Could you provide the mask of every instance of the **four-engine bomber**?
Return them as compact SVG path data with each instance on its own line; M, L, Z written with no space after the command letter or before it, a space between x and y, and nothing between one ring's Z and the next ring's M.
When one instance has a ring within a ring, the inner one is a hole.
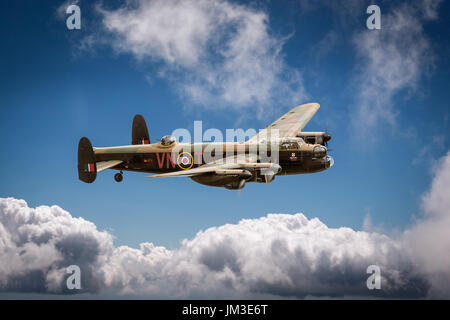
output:
M319 172L332 167L334 161L328 154L327 144L332 136L326 132L305 132L301 131L319 108L319 103L309 103L294 108L246 142L204 143L180 143L172 136L165 136L158 142L151 144L147 126L143 117L139 114L134 117L132 128L132 144L127 146L107 147L98 148L92 146L90 140L84 137L80 139L78 151L78 168L79 180L89 183L95 182L97 173L106 169L118 170L114 177L117 182L123 181L123 171L131 171L156 173L148 178L167 177L188 177L197 182L209 186L224 187L228 189L242 189L247 182L269 183L278 175L299 174Z

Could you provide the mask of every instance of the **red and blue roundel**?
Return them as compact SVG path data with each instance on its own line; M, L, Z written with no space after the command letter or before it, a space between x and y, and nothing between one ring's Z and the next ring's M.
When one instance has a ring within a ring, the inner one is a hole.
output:
M192 155L188 152L183 152L179 154L177 158L177 165L182 169L190 169L193 165L193 159Z

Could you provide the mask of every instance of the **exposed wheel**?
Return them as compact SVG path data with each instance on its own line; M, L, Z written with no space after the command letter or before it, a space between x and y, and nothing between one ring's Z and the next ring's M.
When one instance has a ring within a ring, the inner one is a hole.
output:
M116 173L114 176L115 181L117 182L121 182L123 179L123 174L121 173Z

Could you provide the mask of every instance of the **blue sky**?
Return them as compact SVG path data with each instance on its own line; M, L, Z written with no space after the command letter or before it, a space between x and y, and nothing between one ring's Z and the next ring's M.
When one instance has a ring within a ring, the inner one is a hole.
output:
M422 18L421 13L413 13L421 28L411 27L412 40L426 47L409 53L418 55L405 70L404 64L398 69L407 79L400 78L400 86L384 87L388 81L381 73L373 84L377 94L388 98L380 102L363 93L372 67L363 43L378 31L368 31L365 27L367 2L363 1L351 8L311 1L255 2L241 7L266 16L266 32L281 52L274 54L270 49L266 56L284 65L270 74L260 73L263 77L275 75L275 88L288 86L292 89L280 100L278 95L269 93L267 103L251 100L235 103L225 99L196 78L195 67L176 61L172 64L164 57L149 50L141 60L132 49L118 49L118 45L125 43L119 28L107 31L102 24L102 15L91 2L81 1L82 30L69 31L57 10L62 3L51 1L8 1L0 4L0 25L2 44L0 55L0 133L2 177L0 184L0 196L25 199L31 207L56 204L75 215L94 222L100 230L111 230L117 245L125 244L134 247L145 240L171 248L177 248L182 239L193 237L199 230L273 213L304 213L308 218L317 217L330 227L345 226L360 230L368 212L373 224L386 230L405 229L421 212L420 197L429 187L434 160L443 156L449 148L449 70L449 2L441 3L435 17ZM262 128L292 107L305 102L318 102L322 107L304 130L331 132L333 137L329 145L336 163L332 169L318 174L278 177L271 185L248 184L241 193L199 185L188 179L147 180L142 173L126 173L123 184L114 183L112 171L103 172L92 185L84 184L77 179L76 164L78 139L83 136L89 137L95 146L125 145L131 141L131 120L137 112L145 116L153 142L177 128L192 129L194 120L203 120L203 128ZM211 94L217 105L207 100L199 101L184 93L182 85L193 76L195 84ZM375 121L358 116L363 103L376 109L377 103L390 114L375 116ZM393 32L383 25L384 17L395 11L402 4L380 1L383 33ZM214 60L222 48L214 41L207 49L208 58ZM90 36L94 40L88 48L80 49L80 44ZM116 2L102 7L111 12L120 7ZM394 63L399 57L386 54L385 58ZM387 35L386 46L396 42ZM233 35L229 29L223 37ZM409 57L407 52L399 60Z

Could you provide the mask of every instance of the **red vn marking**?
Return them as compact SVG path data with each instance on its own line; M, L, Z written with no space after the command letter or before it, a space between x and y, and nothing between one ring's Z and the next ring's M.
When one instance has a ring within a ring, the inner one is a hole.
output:
M143 141L142 139L142 144L149 144L149 140L144 139Z
M162 153L162 157L160 160L160 153L156 153L158 163L158 167L161 168L163 167L165 157L166 153Z
M175 164L172 159L170 153L156 153L157 160L158 164L158 168L163 168L164 166L164 160L166 160L166 168L170 168L170 166L173 168L175 168Z
M168 152L166 155L167 162L166 162L167 164L167 168L169 168L169 163L171 163L172 167L175 168L175 164L172 159L171 155Z

